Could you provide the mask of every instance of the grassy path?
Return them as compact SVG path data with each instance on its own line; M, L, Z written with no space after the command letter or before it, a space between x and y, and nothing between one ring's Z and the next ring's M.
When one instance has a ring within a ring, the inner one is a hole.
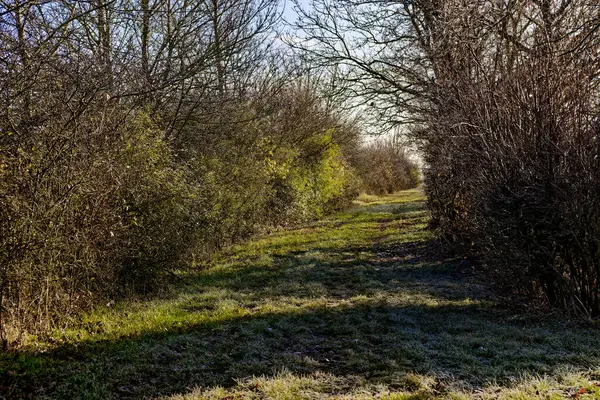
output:
M304 227L278 232L234 248L211 268L199 272L167 298L101 310L89 316L75 329L53 333L46 348L32 343L29 350L0 357L0 389L8 398L24 396L69 399L153 398L176 399L368 399L491 398L537 399L544 398L600 398L600 330L596 327L564 321L560 316L518 314L499 307L485 287L479 284L472 270L458 260L446 259L426 229L427 217L421 192L409 191L383 198L364 198L365 202L348 211Z

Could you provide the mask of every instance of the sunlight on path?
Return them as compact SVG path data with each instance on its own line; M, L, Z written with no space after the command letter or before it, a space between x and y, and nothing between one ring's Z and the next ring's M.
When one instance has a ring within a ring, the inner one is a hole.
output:
M599 398L600 336L595 328L567 322L556 316L517 314L500 308L487 288L479 282L474 269L461 259L449 259L426 227L428 216L421 191L415 190L384 197L361 197L354 208L321 221L292 229L282 230L235 247L220 257L213 267L197 272L163 300L122 305L89 315L77 329L56 333L48 353L26 352L10 367L14 374L22 374L40 387L37 394L54 398L273 399L322 399L532 398Z

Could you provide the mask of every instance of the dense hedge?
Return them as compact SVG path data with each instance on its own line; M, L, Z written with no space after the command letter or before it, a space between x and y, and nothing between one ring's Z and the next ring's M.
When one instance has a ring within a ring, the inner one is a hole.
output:
M21 341L23 333L41 331L69 324L80 312L118 297L153 291L172 271L203 262L215 252L268 226L285 225L318 217L347 206L357 192L355 178L345 153L356 146L357 131L321 102L318 83L306 83L301 76L293 82L280 73L264 74L257 66L266 64L263 45L257 42L228 56L233 58L257 52L262 58L247 61L256 68L240 78L237 71L222 71L221 81L229 83L230 88L212 86L218 79L210 64L191 72L185 69L158 89L146 84L147 91L137 91L141 82L133 77L140 64L120 65L122 75L104 69L93 52L73 50L70 36L57 38L56 46L64 52L37 60L35 77L31 57L26 60L10 36L0 36L8 60L16 60L10 69L0 67L0 257L0 338L4 346ZM26 53L43 52L46 42L32 42ZM47 23L34 17L45 10L31 10L30 25ZM214 57L209 50L196 49L201 57ZM188 18L209 18L195 10ZM178 92L182 81L189 85L188 91Z
M233 0L225 2L149 1L120 1L20 3L0 5L0 242L0 339L3 346L19 341L24 333L56 328L69 323L82 311L120 296L151 292L173 270L200 263L216 251L268 226L284 225L321 216L346 206L356 193L356 182L346 155L356 146L358 131L320 98L320 81L306 76L297 62L282 62L282 48L273 46L279 14L277 0Z
M399 191L417 187L421 181L421 175L419 165L408 155L406 146L399 142L397 137L392 137L385 139L381 139L365 144L361 149L354 164L361 181L362 190L367 193L380 195L393 193Z
M114 123L99 121L95 114L80 117L78 129L70 131L58 130L51 135L49 125L18 137L9 131L2 138L0 180L1 219L0 227L2 318L7 334L49 328L68 321L69 316L115 296L152 289L165 273L210 256L212 252L246 237L262 227L292 223L318 217L346 206L356 193L351 190L353 176L344 159L342 148L345 144L336 139L336 128L323 129L315 114L302 115L302 132L279 132L273 127L283 122L284 114L273 114L254 126L242 123L230 127L229 135L207 149L187 147L189 158L175 157L176 146L144 109L127 115L117 108L104 111Z
M517 22L505 32L485 29L483 8L467 6L449 12L443 36L450 43L460 43L447 50L453 56L437 60L438 81L426 128L416 136L421 141L428 166L425 176L426 189L435 224L443 235L461 245L488 266L504 294L525 296L531 301L562 308L589 317L600 317L600 193L598 101L598 37L588 37L585 48L580 48L582 38L570 34L589 17L589 9L576 2L559 11L561 18L551 19L543 5L530 4L523 10L539 19L530 23L517 7L504 10ZM475 30L486 43L480 54L469 51L475 45ZM476 21L472 25L457 23L468 18ZM531 25L527 30L519 31L519 24Z

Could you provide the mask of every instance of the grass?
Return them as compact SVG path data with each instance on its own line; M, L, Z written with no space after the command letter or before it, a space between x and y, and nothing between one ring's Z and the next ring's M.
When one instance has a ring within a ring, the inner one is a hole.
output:
M426 228L428 218L421 191L413 190L386 197L362 196L354 208L313 224L273 233L235 247L219 257L211 268L195 272L165 298L143 302L118 304L86 315L78 326L32 340L26 348L2 355L0 359L0 393L9 398L31 397L65 399L159 398L164 399L468 399L583 399L600 398L600 335L593 325L568 321L558 315L523 313L501 307L467 262L448 257Z

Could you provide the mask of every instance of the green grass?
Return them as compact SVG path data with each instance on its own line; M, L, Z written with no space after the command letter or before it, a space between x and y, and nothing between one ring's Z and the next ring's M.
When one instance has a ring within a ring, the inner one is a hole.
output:
M501 307L470 266L458 259L450 258L426 228L428 218L421 191L415 190L384 197L362 196L354 208L309 225L275 232L235 247L218 257L212 267L193 273L162 299L121 304L86 315L78 326L52 333L46 338L32 338L27 347L0 357L0 396L69 399L154 398L173 399L453 399L482 398L523 399L600 398L600 332L593 325L568 321L558 315L515 311Z

